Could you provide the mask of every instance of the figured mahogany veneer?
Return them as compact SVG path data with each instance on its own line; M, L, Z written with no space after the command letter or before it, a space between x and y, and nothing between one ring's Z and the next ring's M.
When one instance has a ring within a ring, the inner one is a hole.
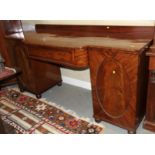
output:
M55 47L44 47L40 46L40 47L33 45L28 45L29 49L29 57L36 60L40 60L42 61L49 62L61 65L67 67L77 69L83 69L88 67L88 62L87 51L83 49L79 49L77 52L76 49L63 48Z
M118 46L114 47L114 45L109 46L109 45L102 47L92 47L88 48L91 78L92 88L93 102L94 116L97 122L98 121L104 120L121 127L127 129L129 133L135 133L137 128L143 117L145 113L146 104L147 70L147 58L144 56L149 47L151 42L147 41L141 42L141 44L136 43L136 41L131 43L131 47L135 47L130 49L129 43L122 45L127 48L121 48L122 44L120 40L117 40L121 46L119 48ZM138 46L135 45L138 44Z

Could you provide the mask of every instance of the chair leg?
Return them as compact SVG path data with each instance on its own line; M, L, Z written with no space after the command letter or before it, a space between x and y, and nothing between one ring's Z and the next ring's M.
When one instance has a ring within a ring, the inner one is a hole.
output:
M20 92L24 92L24 88L18 77L16 77L18 87L20 91Z

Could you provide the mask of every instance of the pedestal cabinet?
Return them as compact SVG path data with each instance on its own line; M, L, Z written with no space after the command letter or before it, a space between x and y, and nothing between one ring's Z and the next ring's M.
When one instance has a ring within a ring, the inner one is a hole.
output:
M16 42L14 46L14 54L16 61L16 66L21 68L22 72L21 76L19 78L24 90L27 90L35 94L37 98L40 98L42 93L53 86L57 84L57 85L61 85L62 80L61 77L60 67L57 66L50 63L46 63L42 61L39 61L28 59L28 52L30 49L23 43L20 40Z
M150 50L150 51L147 52L147 56L149 57L149 68L148 66L149 72L149 76L148 87L147 104L146 116L144 122L144 128L149 130L155 132L155 46L152 46Z
M106 121L123 128L128 130L129 133L135 133L137 128L143 117L145 113L146 103L146 97L147 75L147 59L145 56L145 52L147 51L147 47L139 47L135 49L126 48L122 49L110 47L91 47L87 50L89 50L89 60L92 88L93 101L94 117L97 122L102 121Z

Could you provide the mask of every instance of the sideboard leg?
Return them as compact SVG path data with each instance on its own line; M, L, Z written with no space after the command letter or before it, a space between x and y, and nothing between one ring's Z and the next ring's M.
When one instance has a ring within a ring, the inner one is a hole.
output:
M25 90L23 86L21 84L19 87L20 92L24 92Z
M95 119L96 124L97 123L100 123L102 121L99 119Z
M36 94L36 98L39 99L42 97L41 94Z
M24 92L24 87L22 83L20 81L18 77L16 78L18 86L18 87L20 91L20 92Z
M57 86L62 86L62 81L61 81L57 83Z
M128 134L136 134L136 129L135 131L131 130L128 130Z

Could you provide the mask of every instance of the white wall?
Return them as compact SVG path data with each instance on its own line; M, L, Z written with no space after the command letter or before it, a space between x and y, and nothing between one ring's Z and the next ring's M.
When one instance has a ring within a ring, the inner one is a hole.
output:
M82 25L127 25L142 26L152 26L154 25L154 21L152 20L22 20L23 24L38 24L36 23L45 24L68 24L75 25L73 24Z
M154 26L154 21L152 20L24 20L22 21L23 25L28 24L32 25L37 24L62 24L75 25L73 24L80 25L113 25L136 26ZM67 77L75 79L82 81L84 81L83 86L88 85L85 87L90 87L88 83L90 82L90 79L89 70L81 71L76 71L65 69L61 69L63 77ZM64 78L65 82L70 83L69 79ZM76 82L78 83L79 82L75 80L75 82ZM73 83L73 80L72 81Z

